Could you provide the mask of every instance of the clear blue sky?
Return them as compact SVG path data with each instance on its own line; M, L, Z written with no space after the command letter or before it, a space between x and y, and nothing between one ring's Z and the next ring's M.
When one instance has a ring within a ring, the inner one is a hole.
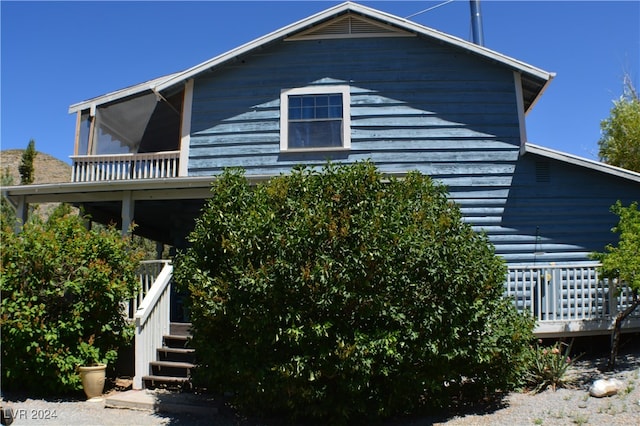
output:
M185 69L340 2L296 1L105 2L15 2L2 0L0 4L1 20L1 149L25 148L30 139L36 140L36 149L66 161L73 152L75 116L67 113L69 105L166 74ZM481 5L486 47L556 74L557 76L527 118L528 140L533 143L591 159L597 159L600 121L608 116L613 101L622 94L624 72L631 75L636 88L640 88L640 1L496 1L482 0ZM458 0L411 18L421 24L469 40L471 32L468 0ZM359 3L402 17L439 5L440 1L363 1Z

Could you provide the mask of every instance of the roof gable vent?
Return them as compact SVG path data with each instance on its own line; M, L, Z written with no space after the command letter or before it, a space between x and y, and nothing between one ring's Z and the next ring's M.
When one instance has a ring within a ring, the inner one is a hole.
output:
M415 34L366 18L352 14L348 14L320 25L316 26L287 38L288 41L322 39L343 38L385 37L410 37L415 35Z
M535 166L535 173L536 183L549 183L551 180L550 166L549 162L545 161L536 161Z

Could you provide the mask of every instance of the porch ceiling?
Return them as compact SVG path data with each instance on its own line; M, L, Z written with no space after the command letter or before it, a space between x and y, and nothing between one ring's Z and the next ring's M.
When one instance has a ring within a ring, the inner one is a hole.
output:
M195 220L199 215L206 200L203 199L177 200L143 200L136 202L133 220L135 225L134 234L179 248L186 246L186 238L195 225ZM120 228L122 227L121 202L117 201L95 202L74 203L77 207L82 207L85 213L89 215L92 221L107 225L111 224Z

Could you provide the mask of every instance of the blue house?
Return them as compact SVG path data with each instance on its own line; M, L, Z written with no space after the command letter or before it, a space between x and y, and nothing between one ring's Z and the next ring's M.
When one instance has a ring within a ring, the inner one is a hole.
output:
M613 317L632 297L627 289L617 296L611 283L598 277L597 265L588 256L612 241L611 229L618 219L608 209L619 199L626 205L640 199L640 174L528 143L525 118L555 75L486 48L377 10L347 2L320 12L186 70L71 105L69 111L77 115L72 182L14 187L4 189L23 215L29 202L64 201L83 206L96 222L117 222L125 232L134 221L137 233L167 245L182 247L209 192L210 182L228 166L242 166L251 182L261 182L301 164L350 163L370 158L384 174L400 176L415 169L446 185L452 199L460 205L465 219L479 232L485 232L510 268L505 280L505 295L538 318L537 335L550 336L609 333ZM172 276L168 262L161 277L165 287L144 288L150 296L141 301L135 317L141 334ZM625 330L640 330L640 317L636 316L625 323ZM153 347L156 337L138 346Z

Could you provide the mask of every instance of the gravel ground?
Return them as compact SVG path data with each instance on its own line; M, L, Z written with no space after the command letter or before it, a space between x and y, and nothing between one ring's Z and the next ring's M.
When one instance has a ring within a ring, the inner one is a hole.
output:
M545 391L539 394L527 393L510 393L494 408L483 407L469 413L437 418L418 418L411 420L406 419L388 423L397 426L439 425L456 426L506 425L510 426L529 425L599 425L617 426L640 425L640 342L637 334L631 343L620 353L616 370L607 374L598 369L606 364L606 354L584 358L576 362L570 373L573 380L572 388ZM238 421L230 413L207 418L184 414L154 413L147 411L104 408L104 402L92 402L81 400L34 399L7 394L4 399L3 407L10 406L15 416L14 425L191 425L231 426L241 424L245 426L265 425L266 422ZM598 378L617 378L625 383L625 388L616 395L604 398L589 397L588 390L591 384Z
M511 426L528 425L594 425L621 426L640 425L640 345L634 341L635 347L618 357L615 372L603 372L599 369L605 366L608 358L604 356L576 361L569 374L573 381L571 388L564 388L554 391L550 389L538 394L530 393L512 393L507 396L500 407L493 410L453 417L442 422L434 422L435 425L460 426L507 425ZM615 378L624 382L625 388L616 395L598 399L589 395L589 388L594 381L601 378Z

